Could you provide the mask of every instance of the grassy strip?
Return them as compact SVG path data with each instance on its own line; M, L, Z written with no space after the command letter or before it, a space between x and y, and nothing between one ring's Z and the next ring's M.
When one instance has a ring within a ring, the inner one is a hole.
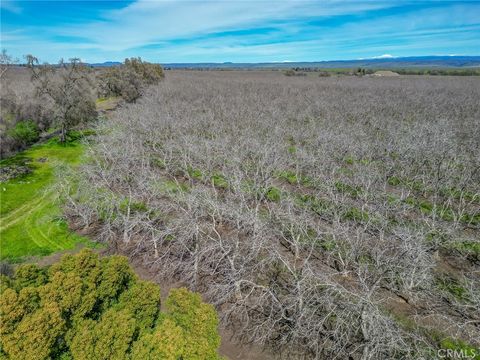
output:
M78 165L84 149L82 144L75 140L63 145L55 140L51 140L45 144L34 146L12 158L0 162L0 166L14 166L18 164L25 164L31 168L32 172L20 178L16 178L0 183L0 258L12 261L20 261L24 256L47 255L57 251L74 248L80 242L89 245L94 245L85 238L70 232L57 201L57 195L53 188L60 179L56 172L57 167L68 166L74 167Z

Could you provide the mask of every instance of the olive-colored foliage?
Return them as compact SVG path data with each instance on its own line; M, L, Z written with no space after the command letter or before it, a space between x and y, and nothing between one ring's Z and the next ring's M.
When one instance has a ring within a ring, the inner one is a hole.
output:
M162 323L158 325L153 333L147 333L140 337L138 341L134 345L132 349L132 360L152 360L161 359L170 360L179 359L183 352L185 345L185 340L182 329L178 326L170 319L165 319Z
M20 267L16 270L15 275L15 284L17 289L21 289L30 286L35 286L33 287L39 286L45 284L47 279L46 274L44 269L40 268L34 264L28 264Z
M98 321L88 319L80 323L70 345L71 352L74 359L89 360L128 359L128 354L129 348L133 340L135 331L135 320L130 312L125 310L117 311L114 309L108 309Z
M121 309L126 309L134 315L140 330L151 328L158 316L160 305L160 291L159 287L152 283L144 281L138 281L120 296L120 301L118 305Z
M4 274L0 274L0 294L1 294L5 291L12 286L12 282L8 275Z
M172 289L166 302L166 306L170 315L174 322L182 328L186 341L183 354L186 359L217 359L218 357L216 350L220 344L220 338L217 332L217 328L218 322L214 308L210 304L203 303L199 294L191 293L186 288Z
M167 300L167 313L160 313L160 288L155 284L139 280L130 267L126 258L118 256L100 258L90 250L84 250L77 255L67 255L59 262L46 269L31 264L19 266L13 277L2 275L2 292L0 298L0 357L8 359L48 359L52 358L88 360L131 359L218 359L217 350L221 339L217 332L218 320L213 307L202 302L200 296L185 289L172 290Z
M58 305L54 302L47 303L41 308L29 313L23 303L20 302L19 307L25 314L18 323L14 325L10 321L9 325L14 327L13 331L4 331L4 324L2 321L2 337L1 341L2 345L2 350L12 359L46 359L51 357L54 348L65 327L65 321L62 317ZM8 316L8 313L1 310L2 315ZM19 313L15 311L17 319ZM11 296L10 300L14 300Z
M99 77L99 92L101 97L116 96L121 96L126 102L133 102L141 96L146 85L151 85L159 82L164 76L163 68L157 64L153 64L143 61L139 58L125 59L124 64L103 70Z

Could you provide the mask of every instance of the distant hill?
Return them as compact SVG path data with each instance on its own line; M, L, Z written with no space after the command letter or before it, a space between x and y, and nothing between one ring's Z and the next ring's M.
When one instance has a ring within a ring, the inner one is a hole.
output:
M376 58L368 59L344 60L338 60L311 62L278 62L256 63L235 63L231 62L215 63L167 63L161 64L167 69L282 69L301 68L346 69L355 68L378 69L419 69L423 68L436 69L476 69L480 68L480 56L423 56L421 57ZM109 67L121 65L121 62L113 61L108 61L101 63L90 63L89 65L95 67Z
M88 65L95 67L108 67L117 66L122 64L121 62L111 61L105 61L107 62L99 63L91 63Z
M388 58L326 61L312 62L281 62L259 63L233 63L229 62L221 63L171 63L163 64L165 68L176 69L277 69L300 68L323 68L327 69L340 68L368 68L372 69L379 68L385 69L392 68L475 68L480 67L480 56L424 56L422 57L410 57Z

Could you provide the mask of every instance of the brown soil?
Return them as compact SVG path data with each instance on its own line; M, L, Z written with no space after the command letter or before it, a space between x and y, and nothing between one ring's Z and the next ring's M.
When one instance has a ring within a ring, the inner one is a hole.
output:
M63 255L70 254L75 254L81 251L85 246L84 244L77 244L77 245L74 249L68 250L59 251L47 256L37 256L31 257L25 260L25 263L33 263L43 267L44 266L48 266L53 264L59 261ZM100 250L93 250L97 252Z

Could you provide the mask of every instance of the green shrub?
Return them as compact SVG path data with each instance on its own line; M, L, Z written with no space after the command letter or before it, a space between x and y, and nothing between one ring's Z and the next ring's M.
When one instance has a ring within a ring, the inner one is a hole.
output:
M343 219L350 220L358 222L367 222L370 218L368 213L367 212L355 207L352 207L348 209L343 213Z
M466 358L474 360L480 360L480 350L468 344L467 344L460 340L450 339L452 338L447 338L440 341L440 346L442 349L453 350L454 358L458 357L459 358Z
M203 179L203 174L201 170L199 169L195 169L191 167L188 167L187 172L188 174L192 179L201 180Z
M96 135L96 131L92 129L87 129L85 130L69 130L66 135L66 139L69 143L70 142L76 141L86 137Z
M297 148L294 146L289 146L287 149L288 153L293 154L295 154L297 152Z
M144 202L138 201L132 201L126 198L120 202L119 206L119 210L123 213L128 213L126 212L135 213L140 213L149 211L147 206Z
M448 292L456 298L461 301L467 300L467 291L465 287L457 280L453 278L445 276L440 276L442 277L437 278L436 283L437 287L441 290Z
M228 182L226 178L221 174L218 173L211 176L211 179L213 186L224 189L228 188Z
M355 163L356 159L353 155L348 155L344 157L343 160L344 163L349 165L353 165Z
M183 193L181 192L186 192L189 190L189 186L187 184L179 182L175 180L166 180L162 182L161 182L159 186L160 190L166 193L172 194Z
M278 188L274 187L269 187L266 191L265 193L265 197L270 201L276 202L280 201L281 197L281 192Z
M37 124L30 120L21 121L17 122L15 126L8 130L8 135L16 141L24 146L34 144L39 138L39 130Z
M468 214L463 214L460 219L463 223L468 224L470 224L476 226L480 224L480 212L476 212L478 213Z
M156 167L157 167L162 170L166 168L166 164L164 160L160 158L156 157L151 157L150 160L150 165Z
M479 242L469 241L460 241L452 244L451 247L463 253L476 257L480 260L480 240Z
M298 182L298 178L296 173L290 170L286 170L284 171L280 171L276 174L279 179L286 180L288 183L293 184L297 184Z
M336 190L342 193L347 194L354 198L357 198L362 192L362 190L360 186L354 186L341 182L337 181L336 183L335 181L335 186Z
M332 206L332 205L328 200L317 198L315 196L307 194L303 194L305 195L300 195L296 196L296 202L301 206L305 206L318 215L323 215L328 214Z
M392 186L397 186L401 184L401 179L398 177L396 176L392 176L388 178L387 183Z

